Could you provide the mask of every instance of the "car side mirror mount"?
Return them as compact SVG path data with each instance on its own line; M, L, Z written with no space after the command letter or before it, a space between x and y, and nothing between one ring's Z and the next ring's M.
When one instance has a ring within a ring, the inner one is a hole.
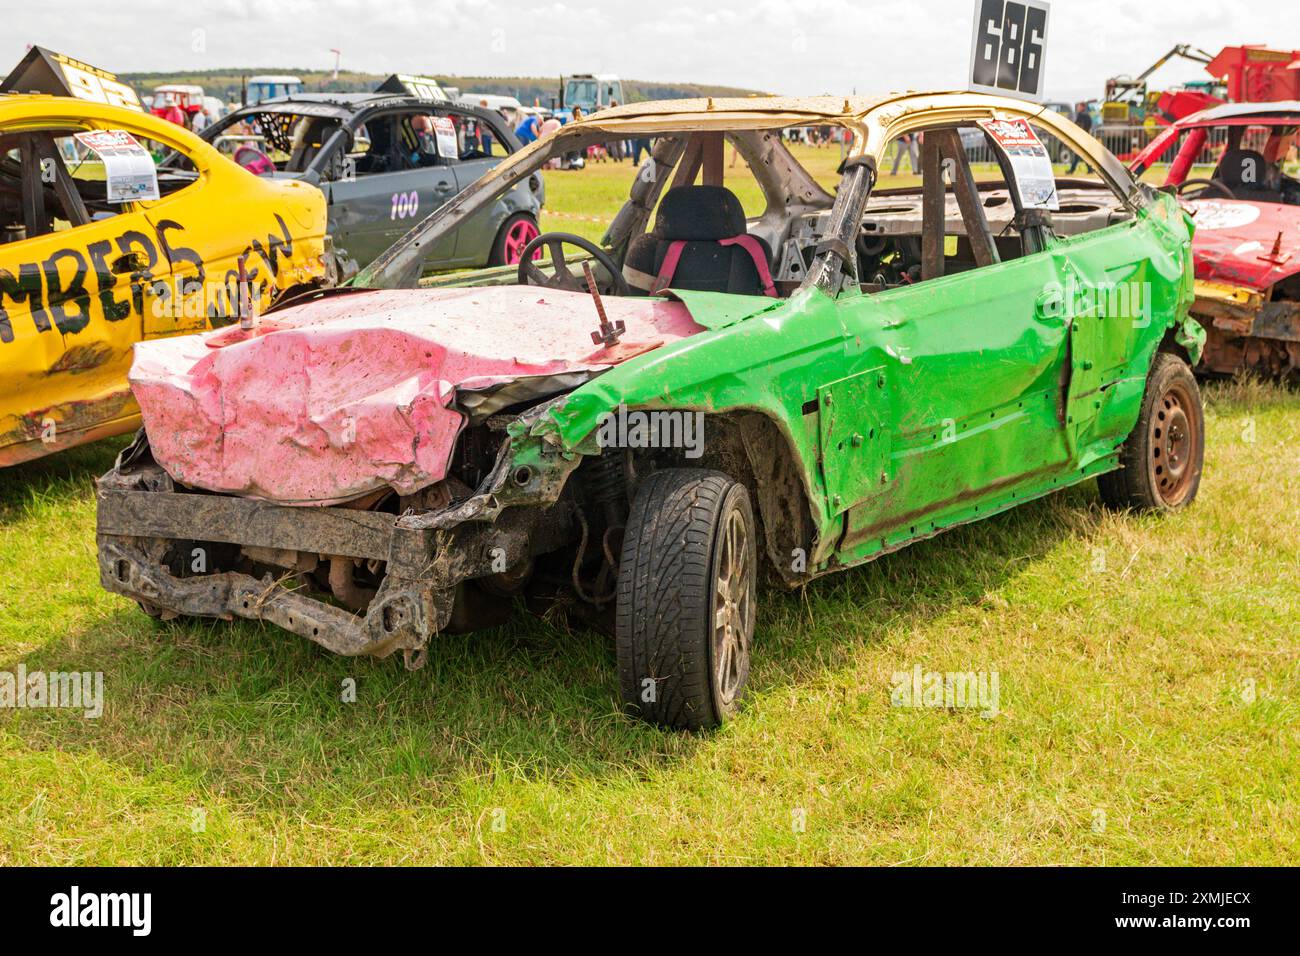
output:
M1024 253L1028 255L1043 251L1051 246L1055 240L1053 221L1050 210L1038 206L1020 210L1013 221L1015 227L1022 237L1024 245Z

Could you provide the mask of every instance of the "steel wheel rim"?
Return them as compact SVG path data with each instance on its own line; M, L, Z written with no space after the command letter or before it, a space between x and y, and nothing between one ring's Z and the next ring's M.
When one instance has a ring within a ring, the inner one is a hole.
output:
M1200 412L1184 383L1174 383L1159 396L1149 427L1148 455L1152 484L1160 498L1168 506L1175 507L1186 499L1193 485L1200 442Z
M746 680L749 668L749 655L753 632L755 598L753 594L749 531L742 512L734 507L727 513L718 545L719 553L716 565L714 593L714 622L712 640L715 679L721 703L729 707L735 700Z
M527 244L540 234L538 229L530 220L519 220L510 227L506 234L505 245L506 263L510 265L517 265L520 260L520 254ZM541 248L534 253L533 260L541 259Z

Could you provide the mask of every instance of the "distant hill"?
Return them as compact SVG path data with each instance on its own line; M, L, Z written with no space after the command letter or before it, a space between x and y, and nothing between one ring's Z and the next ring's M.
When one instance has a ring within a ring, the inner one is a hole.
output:
M209 94L228 100L240 99L241 78L259 74L285 73L301 77L309 91L328 92L361 92L373 90L386 76L373 74L342 72L336 80L331 72L278 68L236 70L228 69L162 73L126 73L118 75L143 94L164 83L198 84ZM526 104L550 105L551 99L558 96L559 77L484 77L434 75L443 86L457 87L462 91L514 96ZM623 79L624 94L630 103L648 100L711 96L719 97L759 95L759 91L705 84L671 83Z

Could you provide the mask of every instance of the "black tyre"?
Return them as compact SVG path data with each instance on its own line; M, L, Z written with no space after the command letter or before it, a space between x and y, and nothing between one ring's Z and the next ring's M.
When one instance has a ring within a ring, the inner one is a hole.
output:
M756 537L753 513L747 490L722 472L699 469L669 469L653 473L641 486L632 505L621 554L616 603L616 637L621 696L628 713L672 729L701 730L716 727L737 713L748 675L756 611Z
M1163 511L1177 510L1191 503L1197 494L1201 477L1205 444L1203 408L1197 383L1187 363L1177 355L1158 351L1151 366L1138 422L1121 448L1119 469L1098 477L1098 485L1103 504L1116 510Z
M493 245L489 260L489 266L516 265L519 261L519 255L525 245L540 234L537 220L529 213L520 212L511 215L502 224Z

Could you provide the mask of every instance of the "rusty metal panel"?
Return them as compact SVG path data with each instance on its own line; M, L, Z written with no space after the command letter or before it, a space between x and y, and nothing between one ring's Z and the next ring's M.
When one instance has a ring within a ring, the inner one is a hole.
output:
M102 489L98 490L97 531L101 534L238 544L245 547L268 548L380 560L407 566L411 572L419 573L428 562L431 531L398 528L394 514L343 508L294 508L261 501L225 496Z

